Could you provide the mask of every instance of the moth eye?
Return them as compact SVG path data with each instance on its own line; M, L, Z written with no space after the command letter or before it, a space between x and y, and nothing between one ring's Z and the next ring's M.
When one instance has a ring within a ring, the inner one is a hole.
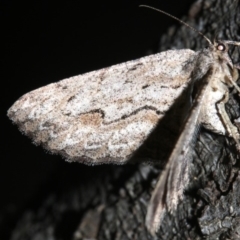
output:
M226 46L222 44L218 44L217 49L217 50L221 51L225 51L226 47Z

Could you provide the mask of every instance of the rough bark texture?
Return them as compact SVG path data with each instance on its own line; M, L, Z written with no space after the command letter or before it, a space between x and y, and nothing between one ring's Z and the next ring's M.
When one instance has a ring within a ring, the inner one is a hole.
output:
M159 167L144 165L127 165L122 167L108 166L97 167L95 178L84 184L79 183L68 189L48 197L38 209L25 212L12 233L11 240L28 239L55 239L71 239L76 240L85 239L112 240L134 239L141 240L154 239L147 231L145 227L145 220L147 205L160 172ZM201 129L197 140L191 174L192 181L186 192L184 200L179 206L177 212L166 217L158 235L158 239L240 239L240 188L239 153L237 153L230 139L206 131ZM231 8L232 0L204 0L197 2L191 10L191 17L184 17L185 21L208 36L213 37L214 31L219 28L218 36L224 39L239 41L240 10L235 16ZM161 37L160 46L160 51L175 48L188 48L197 50L206 45L203 39L185 26L180 26L170 28L167 34ZM231 99L227 105L227 109L232 119L236 119L240 117L239 104L239 97L234 90ZM235 61L239 60L239 50L235 50L231 56ZM226 13L228 17L220 22L218 21Z

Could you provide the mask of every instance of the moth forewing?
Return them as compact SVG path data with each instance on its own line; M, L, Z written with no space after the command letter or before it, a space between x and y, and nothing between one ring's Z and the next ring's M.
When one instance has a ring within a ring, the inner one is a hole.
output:
M9 118L16 124L22 132L32 138L33 142L42 146L52 153L60 154L70 161L77 161L90 164L115 163L120 164L126 162L143 143L175 101L182 93L190 81L191 67L189 61L195 57L195 51L187 50L171 50L107 68L66 79L46 86L26 94L19 99L8 111Z
M210 68L201 81L201 85L198 85L200 89L196 98L193 105L191 113L186 121L182 131L166 166L164 170L161 175L152 195L148 209L146 219L146 225L153 236L158 230L160 226L162 220L166 211L171 212L175 211L177 207L179 200L181 200L183 196L184 187L188 186L188 173L189 163L191 160L192 146L193 138L198 128L201 110L202 103L208 91L206 90L209 88L208 81L213 73L212 69Z

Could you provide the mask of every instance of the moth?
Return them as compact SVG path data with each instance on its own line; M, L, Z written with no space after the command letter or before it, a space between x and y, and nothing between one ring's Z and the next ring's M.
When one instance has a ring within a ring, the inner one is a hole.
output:
M188 111L183 110L183 118L180 132L174 148L161 175L151 198L146 218L146 226L153 235L157 232L166 211L173 212L182 198L184 189L188 182L188 169L191 159L191 142L200 125L216 133L232 137L236 144L237 149L240 149L240 135L238 129L231 121L226 113L225 106L229 96L229 87L235 87L240 94L240 89L236 82L238 78L238 71L228 54L228 45L240 46L240 42L221 40L216 40L212 42L204 36L208 43L209 47L196 52L188 49L167 51L73 77L39 88L24 95L18 100L13 105L8 111L8 117L20 128L18 129L31 138L36 145L41 145L47 150L52 153L61 155L69 161L75 161L91 165L106 163L124 164L133 157L135 152L144 144L157 126L169 112L174 104L180 100L183 93L187 93Z

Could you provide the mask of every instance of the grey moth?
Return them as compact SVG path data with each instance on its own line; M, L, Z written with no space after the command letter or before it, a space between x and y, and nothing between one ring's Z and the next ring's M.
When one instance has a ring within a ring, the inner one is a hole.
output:
M135 153L146 141L166 115L172 110L173 105L179 102L180 110L183 114L181 121L181 131L163 172L160 177L152 196L146 218L146 226L153 235L157 232L166 211L174 211L183 195L184 188L188 183L188 168L191 157L191 141L200 125L216 133L232 137L236 144L237 149L240 149L240 137L238 128L230 121L225 109L225 104L228 100L229 94L229 87L235 87L240 94L240 89L236 83L238 72L228 54L228 45L232 44L239 46L240 42L219 40L212 42L208 39L209 47L196 52L189 49L177 50L171 50L73 77L56 82L27 93L14 103L8 111L9 118L18 126L20 131L29 136L36 145L40 145L52 153L61 155L68 160L92 165L106 163L123 164L133 158ZM184 101L179 100L184 93Z

